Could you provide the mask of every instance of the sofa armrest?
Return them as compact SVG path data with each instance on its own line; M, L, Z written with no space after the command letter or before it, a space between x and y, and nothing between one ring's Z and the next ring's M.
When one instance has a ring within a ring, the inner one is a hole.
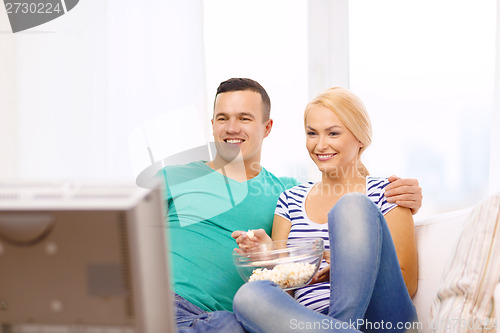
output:
M496 314L494 325L496 325L496 329L497 333L500 333L500 284L499 282L496 286L494 293L494 306Z

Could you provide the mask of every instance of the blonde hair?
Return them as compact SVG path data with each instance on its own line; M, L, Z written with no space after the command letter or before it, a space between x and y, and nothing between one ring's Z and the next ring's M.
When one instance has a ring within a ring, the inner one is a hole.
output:
M324 91L310 102L306 107L304 115L304 126L306 126L306 121L308 113L313 106L321 106L331 110L354 136L359 141L363 144L358 153L358 170L363 176L367 176L369 172L363 164L360 159L362 153L370 144L372 140L372 129L369 117L365 107L361 99L349 90L341 87L334 87Z

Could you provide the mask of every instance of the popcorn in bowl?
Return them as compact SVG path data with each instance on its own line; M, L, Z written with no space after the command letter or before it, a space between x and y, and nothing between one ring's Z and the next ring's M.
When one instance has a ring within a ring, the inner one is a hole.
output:
M295 263L289 263L276 265L272 269L262 268L255 269L247 281L268 280L273 281L283 289L294 288L305 285L311 280L317 269L315 265L308 263L299 262Z
M323 239L319 238L303 238L299 239L276 241L263 244L257 248L245 251L233 251L233 261L238 272L244 281L269 280L276 283L285 290L299 288L309 283L318 270L321 262L324 249L323 246Z

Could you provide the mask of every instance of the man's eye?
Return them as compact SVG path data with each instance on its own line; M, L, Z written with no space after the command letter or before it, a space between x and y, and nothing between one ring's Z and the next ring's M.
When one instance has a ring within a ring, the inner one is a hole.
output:
M218 121L223 121L227 119L224 117L219 117L215 119Z

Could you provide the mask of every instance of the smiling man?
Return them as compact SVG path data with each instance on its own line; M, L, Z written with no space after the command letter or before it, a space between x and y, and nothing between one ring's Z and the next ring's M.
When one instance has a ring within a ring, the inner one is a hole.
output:
M270 100L264 89L260 86L261 91L249 90L231 90L239 87L239 83L247 82L243 81L220 86L214 105L214 113L212 121L213 134L217 149L216 157L207 165L218 171L224 168L227 176L238 181L245 181L253 178L259 174L261 170L260 160L263 141L270 133L273 123L270 117Z
M273 122L270 118L270 99L263 87L255 81L242 78L233 78L221 83L216 94L212 124L217 153L213 161L197 161L186 165L172 166L162 169L165 179L168 210L168 222L174 286L177 314L177 328L179 332L244 332L231 311L233 296L243 283L232 263L232 250L237 246L231 235L232 231L263 228L267 233L271 233L274 210L280 193L298 183L295 179L284 177L278 178L261 166L261 151L263 142L272 129ZM418 210L421 205L421 190L416 181L400 179L393 183L393 200L404 206Z

